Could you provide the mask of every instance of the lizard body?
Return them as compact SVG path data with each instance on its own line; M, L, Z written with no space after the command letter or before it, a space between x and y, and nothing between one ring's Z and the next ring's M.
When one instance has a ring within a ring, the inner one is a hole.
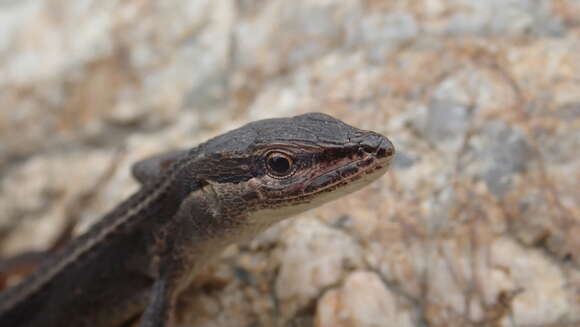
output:
M196 271L232 243L248 240L276 222L357 190L384 174L394 153L394 148L388 139L380 134L355 128L326 115L314 113L294 117L257 121L214 138L190 150L169 152L134 165L134 175L142 184L142 188L108 214L87 232L75 239L24 281L0 294L0 326L24 327L85 326L108 327L122 326L141 317L139 327L168 327L174 324L173 313L178 296L192 281Z

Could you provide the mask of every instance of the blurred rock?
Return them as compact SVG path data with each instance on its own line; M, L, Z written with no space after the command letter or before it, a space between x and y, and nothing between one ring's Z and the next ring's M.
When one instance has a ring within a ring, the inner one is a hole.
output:
M313 220L303 219L292 225L281 236L283 240L282 248L279 254L284 260L280 262L280 271L276 281L276 293L282 307L282 315L289 317L295 314L298 309L305 306L316 297L320 291L339 282L345 270L361 266L362 260L361 248L346 234L333 229ZM312 259L303 260L308 257Z
M482 177L490 191L501 198L509 190L511 177L523 173L529 163L534 161L532 151L521 132L503 124L491 122L483 127L481 134L482 139L479 145L474 140L474 146L477 158L482 164Z
M57 236L80 195L94 192L94 200L79 208L82 220L76 232L81 232L138 187L128 174L131 163L156 152L193 146L208 138L252 120L315 111L325 112L354 125L389 135L398 150L390 173L358 193L275 226L247 244L232 247L200 277L189 301L191 326L217 327L262 326L573 326L580 326L580 156L580 63L578 59L580 3L575 0L542 1L336 0L187 0L147 1L89 0L0 0L0 253L7 255L48 246ZM98 188L93 187L121 149L126 149L110 179Z
M403 305L397 303L397 299L391 292L387 291L379 278L375 275L371 273L359 271L353 273L345 280L344 285L340 290L332 290L326 293L321 299L318 304L316 319L314 325L317 327L347 327L354 326L367 327L382 326L386 327L393 326L401 327L414 326L412 318Z

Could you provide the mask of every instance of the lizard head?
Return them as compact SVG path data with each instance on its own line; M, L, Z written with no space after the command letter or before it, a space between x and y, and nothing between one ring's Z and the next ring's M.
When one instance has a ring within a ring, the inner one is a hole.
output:
M208 154L202 167L205 167L205 179L211 187L216 200L223 204L232 203L229 207L244 211L246 217L268 224L299 213L355 191L370 183L385 173L395 152L393 145L386 137L374 132L361 130L322 113L311 113L289 118L271 119L254 122L213 139L201 146L202 152Z

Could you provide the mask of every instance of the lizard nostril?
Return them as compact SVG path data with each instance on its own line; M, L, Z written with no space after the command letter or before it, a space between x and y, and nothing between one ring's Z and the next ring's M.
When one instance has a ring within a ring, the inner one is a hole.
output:
M357 151L358 155L371 154L379 158L383 158L387 156L391 156L393 152L391 142L385 137L381 135L376 133L371 132L364 135L362 139L361 138L359 142Z
M389 139L379 134L375 133L368 133L364 139L360 141L358 148L358 155L370 154L375 156L379 159L387 158L393 156L394 152L394 148L392 144Z
M390 141L386 138L384 138L384 139L379 146L377 150L377 157L380 158L385 158L392 157L394 154L394 147Z
M384 157L386 154L386 150L383 148L379 148L377 152L377 156L380 157Z

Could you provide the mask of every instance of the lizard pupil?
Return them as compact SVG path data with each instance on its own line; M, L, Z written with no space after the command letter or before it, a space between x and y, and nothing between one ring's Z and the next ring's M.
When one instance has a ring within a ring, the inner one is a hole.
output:
M283 177L289 174L292 170L292 160L286 154L280 153L270 153L267 158L267 163L268 169L273 176L278 177Z

